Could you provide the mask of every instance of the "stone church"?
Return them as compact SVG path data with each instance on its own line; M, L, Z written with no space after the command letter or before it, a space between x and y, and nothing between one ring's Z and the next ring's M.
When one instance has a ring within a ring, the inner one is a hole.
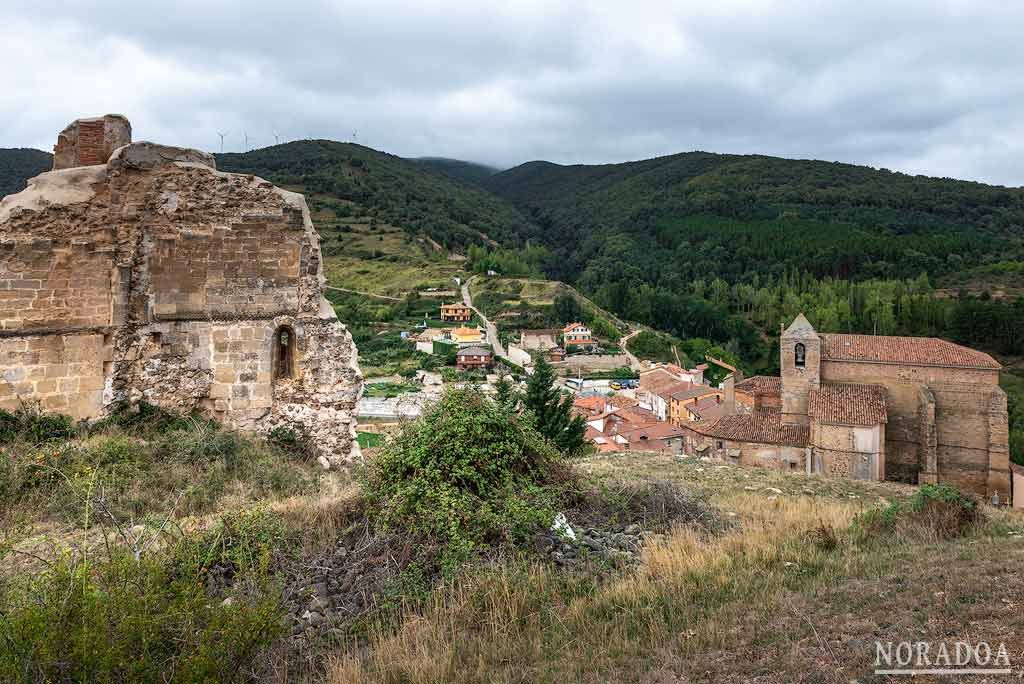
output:
M928 338L818 333L801 314L781 336L781 378L753 377L733 384L734 378L726 379L727 401L736 411L712 422L687 426L687 453L712 455L736 462L850 478L925 483L947 482L980 495L1008 501L1010 487L1007 400L998 383L1001 365L987 354L936 338Z
M185 412L200 411L234 429L264 433L279 426L307 433L325 465L357 457L354 414L362 383L352 338L323 295L324 280L318 239L304 197L252 176L218 172L212 156L199 151L131 141L131 126L125 117L112 115L73 122L57 139L53 170L29 181L28 189L0 201L0 408L12 410L29 401L82 420L103 417L119 401L142 401Z

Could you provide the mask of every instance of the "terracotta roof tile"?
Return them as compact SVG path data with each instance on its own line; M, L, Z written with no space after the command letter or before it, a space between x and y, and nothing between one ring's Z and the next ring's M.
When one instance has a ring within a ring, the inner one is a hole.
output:
M590 396L588 397L577 397L573 403L574 407L595 412L601 412L605 410L606 401L603 396Z
M883 387L875 385L829 383L822 385L820 389L811 391L809 397L809 416L822 423L844 425L871 426L887 422L886 407L886 393Z
M639 387L644 390L655 392L666 386L682 382L681 379L673 375L662 368L656 368L656 369L640 372Z
M637 406L639 402L635 399L622 395L615 395L607 399L607 403L618 408L629 408Z
M986 353L937 338L836 334L825 334L821 336L823 341L822 359L837 361L861 361L917 365L995 369L1000 369L1001 365Z
M641 440L653 440L680 437L683 435L682 429L668 422L659 422L654 424L641 426L625 431L621 430L617 433L627 438L631 443Z
M684 407L689 411L703 420L708 420L720 417L723 413L725 409L725 405L715 397L707 397Z
M683 400L701 396L705 394L720 393L720 390L706 385L692 385L691 388L676 392L671 395L672 399L679 400Z
M781 378L777 376L764 376L758 375L746 379L740 382L735 385L735 390L752 394L781 395Z
M667 385L660 386L656 389L651 390L654 394L669 402L674 395L691 390L699 386L687 381L677 381Z
M772 412L758 412L750 415L731 415L723 416L712 422L706 423L693 423L686 426L693 430L710 437L735 441L802 447L806 446L809 438L809 428L805 426L782 424L781 414Z

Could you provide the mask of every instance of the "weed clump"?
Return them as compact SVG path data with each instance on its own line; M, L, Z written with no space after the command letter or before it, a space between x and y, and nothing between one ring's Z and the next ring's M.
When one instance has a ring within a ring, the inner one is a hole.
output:
M234 493L252 499L270 495L293 495L315 486L317 474L309 465L308 442L298 433L279 431L266 440L238 434L202 417L183 415L144 403L116 406L108 418L80 431L68 416L22 411L12 414L0 412L0 500L0 523L21 513L46 513L80 525L83 501L100 496L114 515L136 518L177 510L181 513L199 514L215 509L218 499Z
M974 529L983 521L983 513L975 500L955 487L948 484L924 484L910 498L902 502L894 502L885 507L869 510L857 517L853 523L854 537L861 541L896 539L903 541L922 540L928 541L961 537Z
M98 557L83 553L62 555L40 572L0 586L0 613L4 618L5 645L0 651L0 681L94 682L228 682L250 680L253 660L282 632L283 607L268 561L280 544L278 530L267 515L257 512L236 514L205 533L185 536L169 547L139 556L118 545L109 543Z

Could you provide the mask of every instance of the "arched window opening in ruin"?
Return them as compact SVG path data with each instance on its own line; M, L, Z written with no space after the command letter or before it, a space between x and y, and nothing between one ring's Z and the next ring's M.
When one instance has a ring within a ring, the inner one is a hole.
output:
M795 364L796 367L805 367L806 358L806 351L804 343L797 343L794 350Z
M281 326L275 331L273 349L273 374L275 379L285 379L293 377L294 367L294 356L295 338L294 331L288 326Z

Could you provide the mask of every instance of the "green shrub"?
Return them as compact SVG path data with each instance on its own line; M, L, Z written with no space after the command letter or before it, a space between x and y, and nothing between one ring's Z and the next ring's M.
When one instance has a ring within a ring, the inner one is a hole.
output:
M191 425L190 418L179 413L156 406L145 401L134 403L126 401L120 401L113 405L109 417L96 423L93 427L93 431L101 431L110 427L116 427L124 431L147 434L161 433L174 429L188 429Z
M946 484L926 484L920 486L914 494L905 501L891 503L887 506L866 511L857 517L853 523L854 536L861 541L889 538L905 539L947 539L962 536L982 522L983 515L976 501L952 485Z
M303 430L285 427L275 427L267 433L267 441L280 449L290 456L299 460L308 460L313 452L309 437Z
M17 441L21 441L36 445L51 442L69 439L75 436L77 432L71 417L61 414L50 414L42 412L38 406L25 405L12 413L0 409L0 444L7 444Z
M558 471L559 456L550 444L506 406L491 401L470 390L450 390L418 420L407 425L395 438L387 442L369 467L363 486L377 523L387 528L406 530L443 546L442 563L448 570L489 543L521 540L543 525L550 525L554 512L553 489L547 486Z

